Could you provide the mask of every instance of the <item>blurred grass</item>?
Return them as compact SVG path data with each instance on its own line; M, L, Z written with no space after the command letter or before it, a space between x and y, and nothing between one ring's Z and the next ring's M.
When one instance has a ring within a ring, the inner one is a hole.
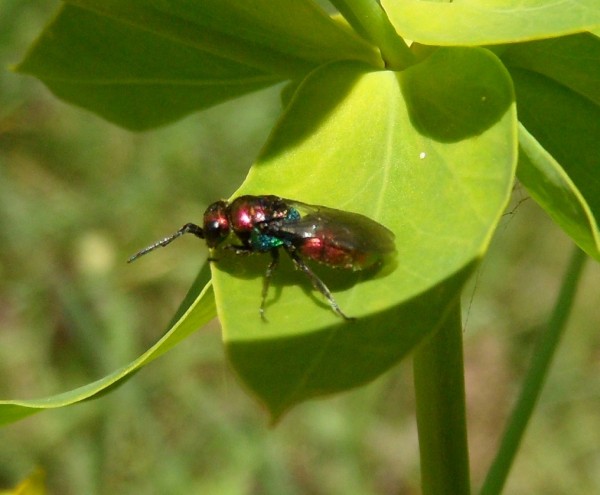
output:
M40 398L92 381L135 357L158 338L207 255L203 244L188 238L134 266L124 262L131 253L190 221L198 221L207 203L229 195L241 181L279 112L278 92L271 90L229 103L166 128L138 135L126 132L56 100L39 83L4 70L0 72L0 398ZM14 485L37 466L46 470L50 494L158 493L265 494L419 494L418 454L410 364L404 363L366 388L296 408L274 429L267 428L267 416L248 398L226 366L216 322L147 368L109 396L74 407L42 413L0 430L0 488ZM529 356L531 345L553 304L571 248L569 240L551 223L530 199L503 218L491 251L465 294L466 369L471 455L475 483L482 481ZM507 487L506 494L597 493L600 489L600 322L598 307L600 269L590 262L570 323L570 327ZM3 68L18 61L59 2L4 0L0 9L0 62ZM515 205L526 195L517 187Z

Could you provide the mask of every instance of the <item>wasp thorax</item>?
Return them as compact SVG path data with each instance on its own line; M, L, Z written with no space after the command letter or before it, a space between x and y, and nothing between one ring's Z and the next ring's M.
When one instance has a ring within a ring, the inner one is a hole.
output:
M278 218L284 218L288 209L287 205L279 198L275 196L251 196L247 195L236 198L228 207L231 220L231 229L235 231L237 235L248 233L262 225Z

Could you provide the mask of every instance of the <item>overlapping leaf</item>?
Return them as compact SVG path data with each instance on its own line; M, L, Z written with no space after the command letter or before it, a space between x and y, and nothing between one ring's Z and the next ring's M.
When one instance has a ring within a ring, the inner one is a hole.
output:
M509 46L503 55L514 81L519 107L519 119L524 127L520 133L521 147L526 156L520 157L519 178L552 218L591 256L600 260L600 183L597 172L600 166L600 49L600 38L590 34L572 36Z
M456 0L452 2L440 2L417 0L382 0L381 2L397 31L404 38L430 45L479 45L505 43L552 37L597 29L600 25L600 3L596 0L567 0L556 2L550 2L546 0Z
M520 145L522 152L519 157L518 178L528 190L533 198L545 209L551 218L569 234L578 245L588 254L600 261L600 229L595 216L584 196L561 166L535 139L525 128L521 127L519 137Z
M509 196L516 159L516 125L510 80L496 58L484 49L441 49L425 62L402 73L372 70L357 64L334 64L315 71L300 87L266 147L238 194L275 194L303 201L364 213L396 232L397 267L376 277L350 275L321 266L313 267L332 289L343 311L359 319L349 324L335 315L300 273L295 273L287 259L275 276L264 323L259 316L261 279L268 260L261 257L226 257L214 266L213 281L224 337L232 363L243 380L277 417L293 404L315 395L347 389L373 379L395 363L440 324L460 292L460 287L487 246L492 232ZM437 118L424 119L426 109Z
M91 110L120 125L134 129L146 129L169 122L195 111L290 78L302 76L320 64L331 60L352 59L380 63L376 51L343 25L333 20L311 2L298 0L244 2L240 0L216 1L198 1L79 0L68 2L38 40L17 70L38 77L60 98Z
M590 100L593 105L600 106L600 38L596 35L589 33L583 33L574 35L523 43L513 43L505 46L501 56L504 63L510 68L518 68L537 73L546 77L568 89L574 93Z

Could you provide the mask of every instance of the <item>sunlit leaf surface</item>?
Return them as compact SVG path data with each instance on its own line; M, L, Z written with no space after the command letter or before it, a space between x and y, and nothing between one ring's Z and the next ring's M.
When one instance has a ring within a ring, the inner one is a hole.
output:
M269 256L226 256L213 266L215 295L229 355L241 378L277 417L291 405L312 396L347 389L372 379L390 367L439 325L473 267L484 252L510 192L516 159L516 125L510 80L494 55L482 49L442 49L423 63L403 73L373 70L358 64L334 64L316 71L301 85L245 183L236 194L275 194L309 203L360 212L390 228L396 234L397 254L396 267L377 276L354 274L313 264L314 270L327 282L344 312L359 319L349 323L335 315L302 274L294 271L289 260L283 259L281 269L275 275L266 310L266 323L258 316L263 275Z
M505 43L552 37L597 29L600 25L600 3L596 0L567 0L559 1L537 0L455 0L451 2L443 2L416 0L382 0L382 4L399 34L407 39L430 45L479 45Z

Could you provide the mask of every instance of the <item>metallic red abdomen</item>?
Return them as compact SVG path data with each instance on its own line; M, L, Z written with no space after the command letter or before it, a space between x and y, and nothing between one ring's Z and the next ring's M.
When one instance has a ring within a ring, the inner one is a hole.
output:
M313 237L303 241L297 248L300 253L307 258L330 266L335 268L339 268L355 270L361 270L373 265L379 260L379 257L345 246L336 243L331 239L324 237Z

